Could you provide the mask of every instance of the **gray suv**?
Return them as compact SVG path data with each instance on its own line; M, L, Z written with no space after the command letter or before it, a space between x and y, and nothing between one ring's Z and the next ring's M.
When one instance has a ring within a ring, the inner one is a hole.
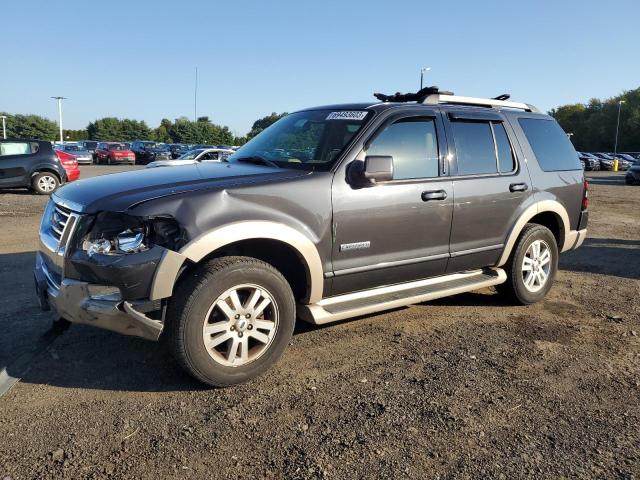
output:
M268 128L223 162L151 169L92 178L64 186L53 195L43 215L35 274L38 295L43 309L53 308L64 319L154 340L165 338L176 358L195 378L210 385L225 386L247 381L264 372L280 358L291 337L296 319L323 324L490 286L517 303L528 304L541 300L550 289L557 269L559 253L579 247L585 238L588 216L587 185L575 150L557 123L531 105L509 101L506 95L491 99L462 97L430 87L413 94L378 95L380 102L324 106L292 113Z

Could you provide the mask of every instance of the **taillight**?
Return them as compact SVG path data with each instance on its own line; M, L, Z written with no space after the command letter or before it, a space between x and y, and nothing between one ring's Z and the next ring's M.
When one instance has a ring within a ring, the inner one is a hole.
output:
M66 166L73 166L77 165L77 161L75 157L74 156L62 151L54 150L55 153L57 157L62 164Z
M585 178L583 185L583 194L581 207L582 211L584 211L588 209L589 201L588 195L589 185L587 180Z

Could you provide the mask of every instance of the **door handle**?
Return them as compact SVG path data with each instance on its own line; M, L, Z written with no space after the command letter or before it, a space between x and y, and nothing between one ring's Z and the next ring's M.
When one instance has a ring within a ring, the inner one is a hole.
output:
M510 192L522 192L527 190L529 186L525 183L511 183L509 187Z
M426 191L422 192L421 198L423 201L436 200L443 200L447 198L447 193L443 190L437 190L433 191Z

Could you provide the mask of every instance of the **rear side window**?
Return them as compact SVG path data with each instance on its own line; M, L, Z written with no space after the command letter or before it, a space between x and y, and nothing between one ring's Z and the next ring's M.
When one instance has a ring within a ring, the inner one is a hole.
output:
M438 150L436 130L434 120L430 118L407 118L394 123L386 128L371 144L367 150L367 155L388 155L394 158L394 169L393 180L400 180L437 177L439 173L438 164Z
M560 126L553 120L542 119L520 118L519 122L542 170L547 171L575 170L582 169L576 152L567 136Z
M454 132L454 138L456 150L459 175L486 174L497 173L497 166L495 148L490 122L470 121L454 121L452 124Z
M454 134L454 141L457 155L458 175L504 174L513 172L516 167L515 157L505 129L501 121L456 120L451 123Z
M0 156L17 155L23 155L30 154L31 152L30 144L26 142L7 142L5 143L0 143Z

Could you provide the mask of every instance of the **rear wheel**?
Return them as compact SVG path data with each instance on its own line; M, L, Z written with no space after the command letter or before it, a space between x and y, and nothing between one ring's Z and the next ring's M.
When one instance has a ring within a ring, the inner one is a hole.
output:
M250 257L222 257L211 261L195 269L177 288L168 311L167 338L173 354L182 366L199 381L214 386L228 386L245 382L259 376L277 362L291 338L295 322L295 302L290 286L281 274L269 264Z
M505 266L505 270L507 274L507 281L503 284L497 286L497 290L511 300L521 304L531 304L542 300L551 287L557 270L558 260L558 247L554 235L547 227L536 224L527 224L523 230Z
M48 172L40 172L33 177L31 185L34 191L39 194L44 195L49 195L55 191L59 187L60 183L59 178L55 174Z

